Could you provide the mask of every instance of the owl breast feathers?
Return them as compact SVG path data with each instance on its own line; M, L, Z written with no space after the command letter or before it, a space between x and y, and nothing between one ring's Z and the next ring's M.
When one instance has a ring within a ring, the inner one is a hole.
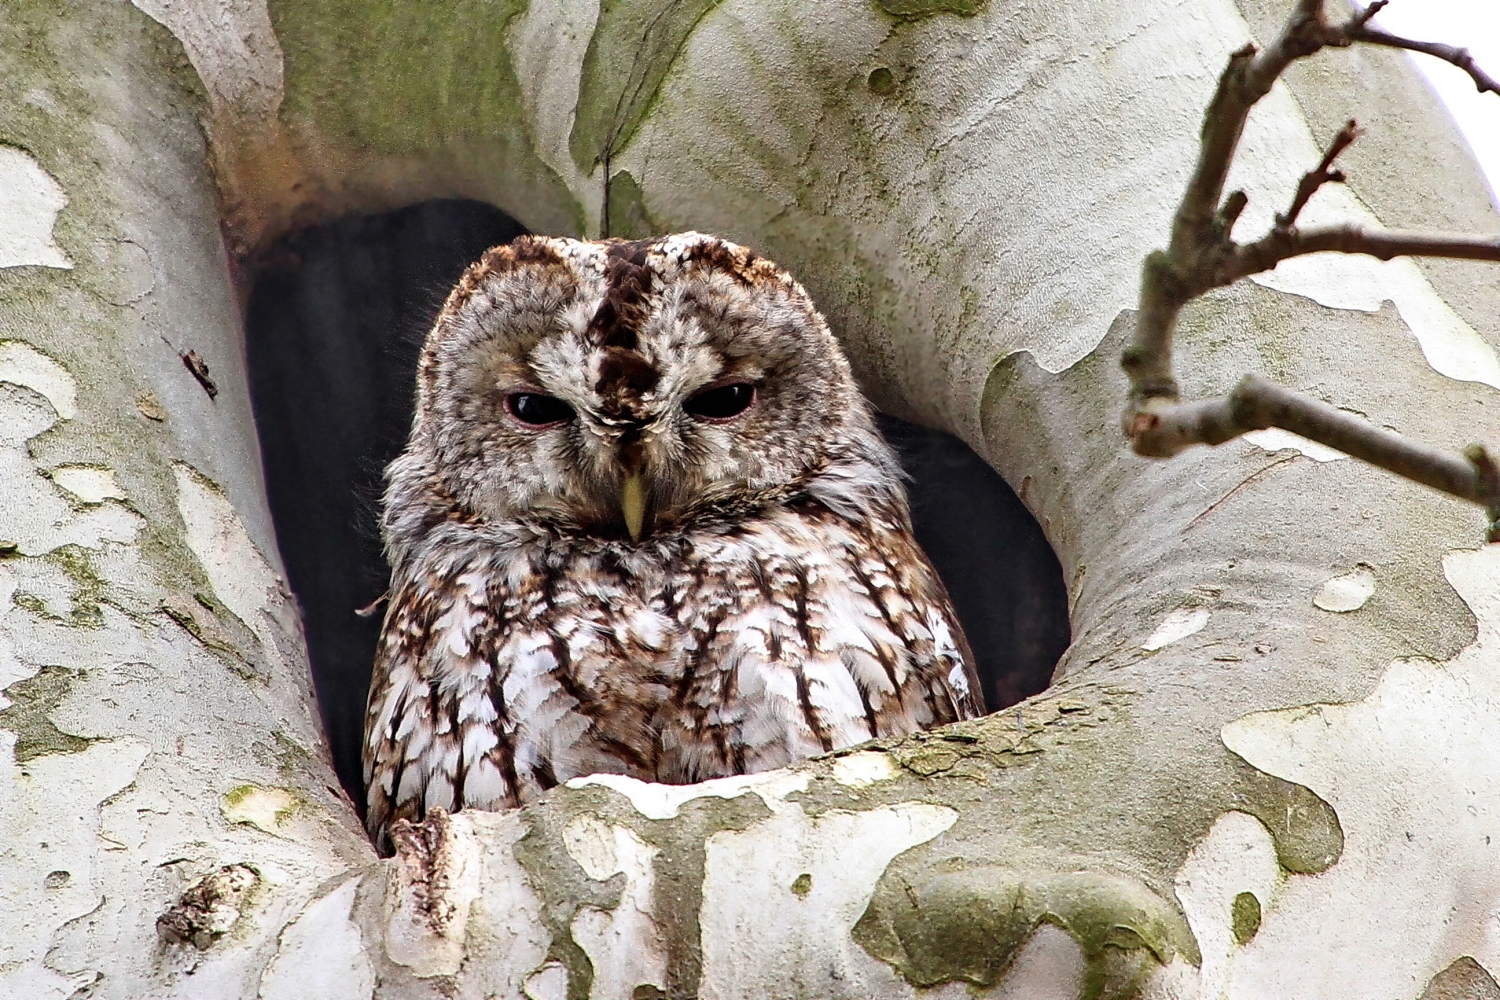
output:
M774 768L813 754L974 716L983 712L967 646L943 586L913 538L900 470L825 323L800 285L772 262L723 240L691 233L641 242L588 242L528 236L488 252L451 293L420 355L417 410L407 449L388 468L383 533L392 571L391 594L369 694L364 759L369 829L382 844L394 819L420 819L426 810L512 807L571 777L605 771L673 784Z

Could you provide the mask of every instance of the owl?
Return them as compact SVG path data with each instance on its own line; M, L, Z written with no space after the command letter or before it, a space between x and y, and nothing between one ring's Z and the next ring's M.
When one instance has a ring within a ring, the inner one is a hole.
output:
M913 537L902 474L827 325L800 284L770 260L719 238L689 232L641 242L525 237L491 250L465 273L438 316L420 354L415 418L407 447L387 469L382 530L393 577L369 694L363 761L369 831L388 850L390 824L435 810L512 808L575 776L608 771L654 782L681 783L776 768L810 755L976 716L983 710L971 656L944 587Z

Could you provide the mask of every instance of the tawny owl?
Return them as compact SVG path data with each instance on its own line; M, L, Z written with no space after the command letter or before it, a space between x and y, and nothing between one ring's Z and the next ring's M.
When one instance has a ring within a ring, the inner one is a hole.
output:
M943 586L913 538L900 469L825 322L799 284L771 261L718 238L691 233L637 243L526 237L488 252L452 291L420 354L416 416L406 450L388 468L383 529L393 582L369 696L364 757L369 829L383 844L394 819L419 819L427 809L513 807L573 776L609 771L672 784L774 768L809 755L978 715L982 699L965 641Z

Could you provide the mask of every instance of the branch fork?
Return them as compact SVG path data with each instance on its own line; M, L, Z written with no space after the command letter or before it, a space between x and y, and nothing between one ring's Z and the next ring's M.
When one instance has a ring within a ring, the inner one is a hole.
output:
M1232 54L1204 117L1197 163L1175 215L1168 248L1148 255L1144 263L1135 332L1121 359L1130 380L1130 397L1121 425L1137 454L1165 459L1195 444L1217 445L1254 430L1277 426L1489 509L1494 537L1500 536L1500 467L1479 444L1457 456L1404 438L1310 397L1249 374L1228 396L1182 403L1172 364L1173 339L1181 309L1193 299L1295 257L1329 251L1369 255L1384 260L1406 255L1500 261L1500 236L1478 237L1455 234L1367 230L1354 224L1301 229L1296 220L1323 185L1345 181L1335 161L1361 134L1352 119L1334 136L1316 167L1304 174L1288 210L1278 214L1271 230L1251 243L1237 243L1230 234L1249 200L1242 190L1223 195L1225 182L1250 111L1291 63L1328 47L1370 44L1428 53L1466 70L1479 90L1500 93L1500 85L1476 65L1465 49L1401 38L1370 26L1370 20L1389 0L1380 0L1342 24L1328 21L1323 0L1298 0L1288 23L1263 51L1250 44Z

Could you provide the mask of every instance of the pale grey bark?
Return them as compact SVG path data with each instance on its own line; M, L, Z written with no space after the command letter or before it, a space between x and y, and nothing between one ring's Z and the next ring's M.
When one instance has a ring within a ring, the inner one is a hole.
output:
M1500 571L1477 510L1298 441L1263 435L1153 463L1129 454L1117 428L1126 382L1117 366L1144 252L1160 244L1193 158L1198 116L1228 52L1278 26L1282 0L1002 4L743 1L593 5L551 0L437 4L81 1L0 7L0 191L0 585L0 995L21 997L888 996L940 995L1057 996L1141 989L1158 996L1418 997L1434 974L1470 986L1500 967L1500 781L1496 780ZM748 779L673 790L616 780L580 781L521 813L457 816L401 861L377 862L323 759L295 615L278 576L243 376L237 303L256 247L305 221L455 194L488 199L542 232L703 228L755 245L797 272L829 314L879 405L959 432L1008 477L1044 525L1068 573L1076 640L1051 693L953 732ZM1203 298L1184 310L1176 351L1193 396L1213 396L1255 371L1437 446L1498 435L1500 279L1482 264L1307 260ZM1500 228L1465 151L1397 53L1348 51L1294 69L1251 118L1235 183L1251 194L1245 224L1266 223L1340 122L1358 116L1370 134L1346 154L1349 191L1320 193L1303 219L1479 231ZM211 400L177 357L190 348L206 359L221 392Z

